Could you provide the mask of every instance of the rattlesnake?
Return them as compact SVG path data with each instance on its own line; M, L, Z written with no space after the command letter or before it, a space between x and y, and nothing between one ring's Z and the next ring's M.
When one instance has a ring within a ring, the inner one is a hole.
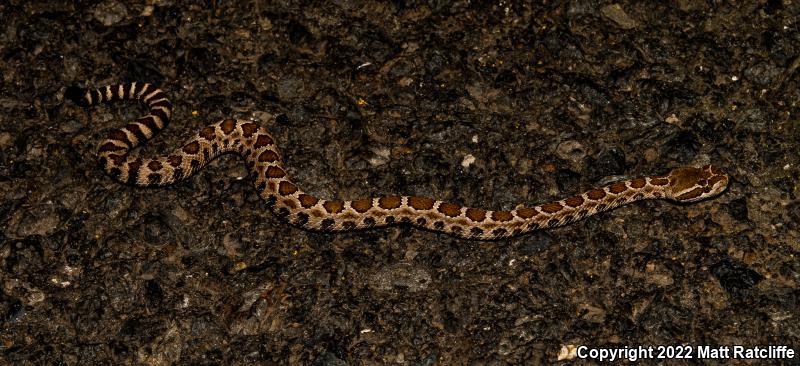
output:
M395 195L346 201L318 198L303 191L291 180L282 166L282 160L274 139L266 129L250 121L226 119L202 128L196 136L168 155L146 158L130 153L131 149L141 145L166 126L172 114L172 105L163 91L149 84L135 83L107 86L97 89L67 88L64 96L83 107L117 100L136 99L148 106L150 112L121 128L111 130L99 146L98 153L100 164L107 174L118 181L138 186L162 186L185 180L221 154L236 153L244 159L257 191L276 215L301 228L318 231L337 232L407 223L414 226L463 238L489 240L519 235L539 229L561 226L635 201L647 199L665 199L681 202L694 202L718 195L725 190L728 183L728 176L711 165L677 168L665 175L649 176L618 182L564 199L529 207L519 206L511 211L496 211L466 207L425 197Z

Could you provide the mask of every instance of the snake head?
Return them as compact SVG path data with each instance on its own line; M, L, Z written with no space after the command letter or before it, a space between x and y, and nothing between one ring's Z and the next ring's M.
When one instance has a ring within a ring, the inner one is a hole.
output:
M725 173L710 165L706 165L702 167L681 167L673 170L666 176L669 181L668 190L670 194L668 198L684 203L700 201L720 194L726 189L729 179Z

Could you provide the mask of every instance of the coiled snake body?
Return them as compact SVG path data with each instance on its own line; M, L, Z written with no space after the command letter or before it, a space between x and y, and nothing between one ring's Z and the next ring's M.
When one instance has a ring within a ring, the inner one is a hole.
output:
M221 154L236 153L244 159L257 191L276 215L301 228L329 232L381 227L402 223L463 238L489 240L519 235L539 229L561 226L635 201L647 199L666 199L681 202L692 202L715 196L724 191L728 183L728 176L711 166L678 168L665 175L649 176L618 182L561 200L507 211L495 211L467 207L420 196L386 196L345 201L318 198L303 191L291 180L282 166L282 160L275 142L267 130L250 121L226 119L202 128L192 139L168 155L146 158L131 153L132 149L144 143L166 126L172 114L172 106L165 93L156 87L142 82L102 87L98 89L68 88L64 96L83 107L119 100L136 99L147 105L150 113L118 129L111 130L99 146L98 157L105 172L117 181L138 186L162 186L185 180Z

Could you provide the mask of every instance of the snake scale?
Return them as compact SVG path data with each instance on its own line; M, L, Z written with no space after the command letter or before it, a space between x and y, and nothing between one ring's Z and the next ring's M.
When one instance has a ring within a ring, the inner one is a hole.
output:
M202 128L193 138L169 154L155 157L143 157L131 152L166 127L172 114L172 105L163 91L151 84L135 82L92 89L73 86L64 91L66 98L83 107L120 100L137 100L149 107L149 114L134 120L123 127L111 130L98 147L99 163L106 173L119 182L140 186L163 186L181 181L191 176L221 154L234 153L243 158L258 193L276 215L301 228L327 232L337 232L380 227L403 223L468 239L490 240L510 237L541 229L562 226L635 201L649 199L665 199L680 202L694 202L718 195L727 188L728 176L711 165L679 167L664 175L648 176L618 182L567 198L533 206L521 206L508 212L467 207L426 197L393 195L347 201L318 198L301 190L287 175L275 140L266 129L250 121L226 119Z

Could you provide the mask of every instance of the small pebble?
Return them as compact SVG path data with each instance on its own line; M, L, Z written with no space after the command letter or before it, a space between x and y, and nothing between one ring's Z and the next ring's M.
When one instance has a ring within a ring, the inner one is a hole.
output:
M128 16L128 9L124 4L116 1L108 1L98 4L94 9L93 14L95 19L99 21L105 26L110 26L120 22Z
M632 29L637 27L638 23L627 14L622 8L619 4L612 4L606 6L601 9L601 14L605 17L612 21L618 26L623 29Z

